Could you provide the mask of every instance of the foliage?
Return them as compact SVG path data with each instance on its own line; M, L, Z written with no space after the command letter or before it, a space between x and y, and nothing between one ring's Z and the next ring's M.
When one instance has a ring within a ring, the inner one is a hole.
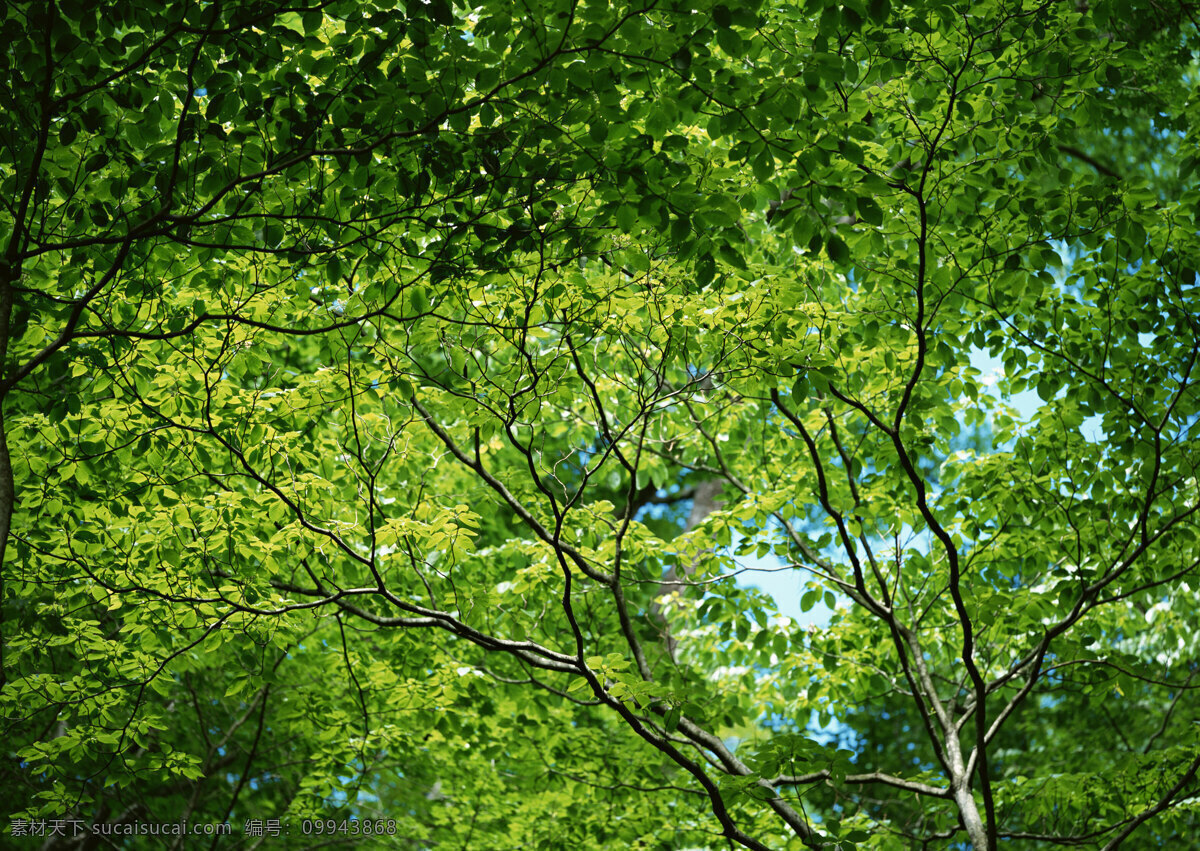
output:
M0 131L0 537L5 801L12 819L73 818L90 825L278 819L290 833L257 840L281 848L320 841L308 819L384 820L389 848L683 848L1168 847L1196 836L1198 813L1197 443L1200 264L1195 7L1171 2L654 2L630 5L571 0L461 6L447 0L92 4L65 0L4 7ZM754 554L792 571L801 605L835 608L829 624L802 628L737 576L738 557Z

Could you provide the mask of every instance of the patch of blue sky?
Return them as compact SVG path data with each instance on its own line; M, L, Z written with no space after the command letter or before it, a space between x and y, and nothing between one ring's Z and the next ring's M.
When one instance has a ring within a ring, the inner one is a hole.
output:
M740 568L739 583L746 587L753 587L765 593L774 600L777 612L791 621L797 628L805 629L811 626L824 627L834 612L821 599L806 612L801 610L801 599L804 593L807 576L802 570L790 566L781 558L770 552L760 557L754 551L744 555L733 555L742 539L734 539L727 554Z

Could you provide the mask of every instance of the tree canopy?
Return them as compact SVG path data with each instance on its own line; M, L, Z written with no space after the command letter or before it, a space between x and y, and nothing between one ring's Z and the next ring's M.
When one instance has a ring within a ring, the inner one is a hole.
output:
M13 840L65 818L86 828L43 838L47 847L88 847L137 822L232 823L210 847L308 847L333 840L418 849L1176 848L1200 835L1200 509L1197 362L1200 345L1200 110L1196 5L1175 0L899 0L683 2L334 0L99 3L10 2L0 14L0 605L3 790ZM802 626L741 576L746 564L786 571L801 609L829 606L828 621ZM122 847L171 847L162 837L129 836Z

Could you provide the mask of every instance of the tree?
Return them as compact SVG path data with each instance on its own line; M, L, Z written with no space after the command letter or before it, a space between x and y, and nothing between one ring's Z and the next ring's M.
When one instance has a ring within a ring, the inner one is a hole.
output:
M48 847L95 846L137 824L232 822L237 839L205 838L214 847L370 840L394 848L698 848L1165 847L1197 834L1197 465L1199 280L1195 7L1187 3L650 3L627 6L560 0L465 7L445 0L95 4L49 1L5 8L0 131L4 258L0 270L0 536L6 800L14 834L72 818L86 829L47 838ZM823 599L836 611L827 625L802 629L737 579L737 557L754 552L792 570L804 609ZM980 372L984 352L1004 363L999 377Z

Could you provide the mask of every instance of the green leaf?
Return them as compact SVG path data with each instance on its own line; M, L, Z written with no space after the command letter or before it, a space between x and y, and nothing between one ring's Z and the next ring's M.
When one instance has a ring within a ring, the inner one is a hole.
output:
M422 3L414 5L423 5L425 12L431 21L440 26L451 26L455 23L450 0L429 0L426 2L422 1Z
M425 287L418 285L414 285L408 291L408 298L410 307L413 314L419 315L427 313L430 309L430 303L428 293Z
M676 216L672 221L670 234L672 242L677 244L685 241L691 234L691 228L690 217L685 213Z
M312 35L318 32L323 24L324 17L320 9L314 9L303 13L302 18L304 31L306 35Z
M282 225L276 221L269 221L264 224L263 233L263 240L266 246L270 248L278 247L282 243L284 236L284 231Z
M741 56L744 47L743 42L740 36L735 30L728 28L719 28L716 33L716 39L717 43L720 47L729 57L734 58Z
M838 235L830 235L825 242L825 249L828 256L836 265L842 266L848 263L850 258L849 250L845 242Z
M759 156L755 158L753 168L754 178L760 182L765 182L774 174L775 168L775 162L769 150L764 150Z
M581 677L576 677L570 684L566 690L570 693L576 693L588 690L589 684L585 678Z
M629 205L624 204L617 208L615 219L618 227L623 231L627 233L631 232L634 228L637 222L637 209Z
M791 394L793 402L798 405L803 405L807 403L811 392L811 388L806 374L801 374L794 383L791 390Z
M873 199L860 196L857 200L857 216L869 225L878 226L882 225L883 219L883 214L881 208Z
M411 383L402 377L396 376L391 381L392 387L398 395L400 399L407 402L413 400L414 396L414 389Z

